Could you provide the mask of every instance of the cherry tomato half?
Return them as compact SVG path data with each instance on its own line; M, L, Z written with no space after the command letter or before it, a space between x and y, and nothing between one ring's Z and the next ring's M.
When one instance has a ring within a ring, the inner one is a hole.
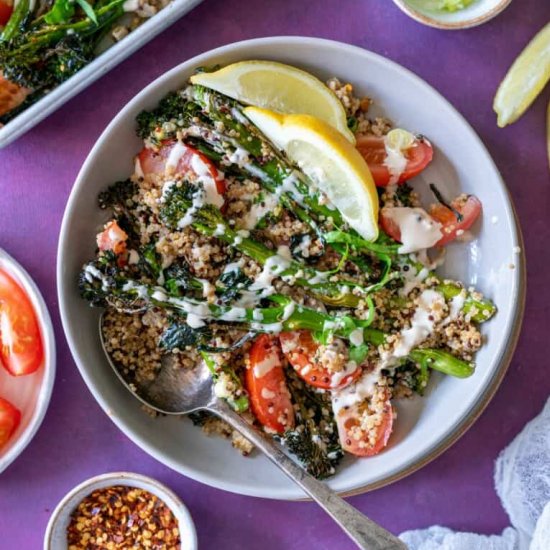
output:
M103 230L96 237L98 248L102 251L113 251L116 255L126 252L126 241L129 237L126 233L118 224L114 219L105 225Z
M393 429L393 409L388 398L382 405L379 411L371 413L366 409L364 404L360 403L340 410L336 415L336 419L340 441L343 449L351 454L364 457L376 455L386 446ZM368 423L373 425L366 430L360 426L368 416Z
M177 165L174 169L174 173L181 174L191 171L197 175L201 175L199 171L204 170L216 183L216 188L219 194L223 195L226 190L225 180L221 177L219 172L214 164L204 155L192 147L172 140L165 140L157 151L150 148L144 148L138 155L138 159L142 170L145 175L152 174L157 174L161 175L166 173L167 162L175 146L181 148L178 157Z
M441 229L442 237L433 245L440 247L445 245L452 241L471 227L481 214L482 206L478 198L472 195L469 196L463 195L451 202L452 208L461 215L460 222L452 210L438 203L430 205L429 213L433 220L441 224ZM380 225L387 234L396 241L401 242L401 233L399 227L388 213L390 209L383 208L380 212Z
M337 374L330 371L316 360L315 355L320 345L314 341L311 331L301 330L294 332L283 332L279 336L283 353L289 362L294 368L299 376L307 383L312 386L322 389L340 389L350 384L359 378L361 370L360 366L356 366L354 370L341 377Z
M438 222L442 224L442 230L443 236L435 246L442 246L453 240L463 232L469 229L473 225L480 215L482 210L482 205L480 200L476 197L472 195L462 195L451 202L450 206L461 215L461 220L458 221L455 213L448 208L440 204L432 204L429 209L430 215Z
M372 135L365 135L358 138L356 145L357 148L366 161L372 174L376 186L383 187L387 186L390 182L391 176L389 169L384 163L387 157L385 142L383 137L379 137ZM422 140L416 139L414 144L404 152L407 162L406 167L399 177L397 183L403 183L416 176L423 171L433 158L433 147L427 139L423 138Z
M278 341L276 337L263 334L256 339L249 352L249 362L245 374L245 384L250 397L250 404L252 412L263 426L279 434L294 427L294 412L283 369Z

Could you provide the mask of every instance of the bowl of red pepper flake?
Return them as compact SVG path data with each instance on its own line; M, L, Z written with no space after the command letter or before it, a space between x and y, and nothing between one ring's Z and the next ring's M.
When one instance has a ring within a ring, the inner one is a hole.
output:
M70 491L59 504L52 514L46 532L43 550L113 550L126 549L175 550L197 550L197 541L194 523L188 510L176 494L154 479L134 473L110 473L91 478Z

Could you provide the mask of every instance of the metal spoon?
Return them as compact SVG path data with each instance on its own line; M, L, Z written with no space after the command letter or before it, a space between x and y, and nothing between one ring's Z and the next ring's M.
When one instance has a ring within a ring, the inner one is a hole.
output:
M105 347L102 328L102 315L99 329L102 346L109 363L119 379L141 402L161 413L175 415L182 415L201 410L205 410L215 414L241 433L259 449L292 480L296 483L332 517L355 543L362 549L375 550L402 550L407 548L403 542L362 514L341 498L326 485L309 474L285 454L273 439L269 438L246 421L223 400L214 395L211 373L201 360L193 369L182 369L170 354L163 357L161 369L154 381L135 390L129 386L112 361Z

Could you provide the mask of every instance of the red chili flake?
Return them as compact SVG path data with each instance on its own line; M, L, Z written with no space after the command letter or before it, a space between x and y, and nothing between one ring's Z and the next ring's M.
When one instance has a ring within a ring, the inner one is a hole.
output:
M71 521L67 529L68 550L102 550L108 548L120 549L135 548L146 549L181 550L180 535L176 518L166 504L149 492L138 488L123 486L115 486L95 491L82 500L71 516Z

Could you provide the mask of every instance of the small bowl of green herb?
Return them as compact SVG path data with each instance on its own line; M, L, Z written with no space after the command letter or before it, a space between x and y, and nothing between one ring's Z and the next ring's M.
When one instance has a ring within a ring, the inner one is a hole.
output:
M393 0L396 5L405 13L422 24L446 30L458 30L473 27L485 23L499 14L510 4L512 0Z

